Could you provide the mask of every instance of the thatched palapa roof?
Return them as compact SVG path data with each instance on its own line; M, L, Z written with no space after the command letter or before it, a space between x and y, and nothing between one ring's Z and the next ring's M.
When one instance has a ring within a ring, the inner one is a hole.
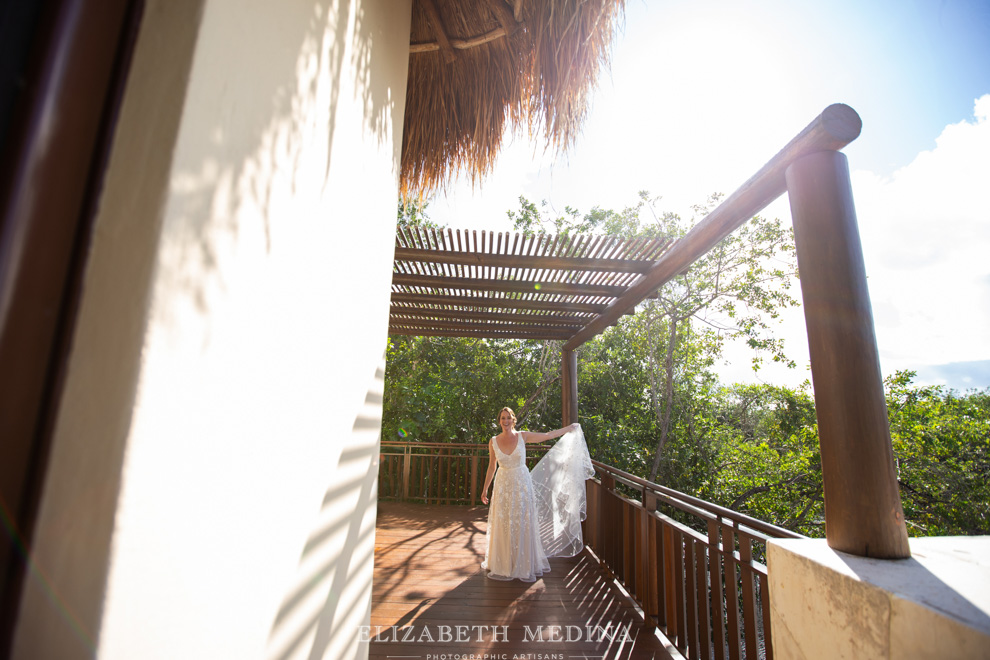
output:
M518 131L524 128L543 134L549 145L562 150L573 141L587 112L588 97L602 67L608 63L609 51L623 9L624 0L413 0L410 51L401 170L402 196L423 195L441 189L462 170L475 182L491 170L507 129Z

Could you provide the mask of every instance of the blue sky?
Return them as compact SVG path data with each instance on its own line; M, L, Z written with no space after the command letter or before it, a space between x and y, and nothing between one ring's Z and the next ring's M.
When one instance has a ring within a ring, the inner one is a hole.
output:
M921 383L944 383L959 389L990 386L990 265L990 188L990 0L868 0L819 3L772 0L631 0L614 51L611 70L600 81L589 118L577 143L563 156L546 152L539 141L519 136L503 151L495 171L479 188L460 180L429 204L431 217L451 227L511 231L506 211L517 208L519 194L534 201L547 200L553 208L622 207L633 203L639 189L664 197L660 207L689 215L688 208L713 192L731 193L828 105L840 101L856 108L865 123L861 137L845 149L850 163L884 374L905 368L917 369ZM727 380L764 380L795 383L807 378L807 348L801 311L787 316L778 331L802 366L791 372L768 370L752 376L744 350L729 351L723 373ZM790 221L786 198L763 212Z

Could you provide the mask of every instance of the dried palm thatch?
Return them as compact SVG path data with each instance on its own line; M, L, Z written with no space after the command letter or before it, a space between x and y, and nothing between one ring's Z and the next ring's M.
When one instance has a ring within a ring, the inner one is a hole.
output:
M515 0L511 4L506 0L414 0L401 171L402 197L422 196L441 189L462 171L475 183L491 171L507 130L518 134L524 128L545 138L548 146L564 151L574 140L586 115L590 93L602 68L608 64L610 47L622 14L623 0Z

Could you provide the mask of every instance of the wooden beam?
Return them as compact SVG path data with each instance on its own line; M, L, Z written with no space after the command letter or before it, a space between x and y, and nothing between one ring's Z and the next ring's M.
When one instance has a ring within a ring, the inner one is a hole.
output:
M511 35L515 30L519 28L521 24L516 21L504 0L488 0L489 5L507 35Z
M389 335L422 336L465 337L473 337L495 339L521 339L554 340L564 339L568 336L544 332L511 332L496 333L485 331L457 331L441 329L431 329L399 327L395 328L389 327Z
M752 177L669 249L643 277L630 287L626 294L611 304L609 308L567 342L564 348L572 350L601 332L666 282L687 269L719 242L786 191L785 172L788 166L804 155L821 151L837 151L859 136L862 124L857 112L843 104L835 104L828 107Z
M392 285L411 286L438 289L459 289L489 291L569 295L574 296L592 296L616 298L624 294L628 287L622 286L559 282L543 282L528 280L510 280L455 277L393 273Z
M390 316L395 316L426 319L439 318L467 320L471 319L510 322L533 323L562 326L576 330L587 324L588 316L529 313L490 312L470 310L453 310L394 306L390 307Z
M505 36L507 34L504 28L500 27L483 34L464 40L450 39L450 44L454 49L462 50L469 49L495 40ZM441 44L433 42L410 44L410 53L417 53L434 52L441 49Z
M423 8L430 23L444 58L448 64L454 62L457 58L455 51L446 34L441 17L433 0L420 0L420 4Z
M559 326L544 326L537 324L515 323L502 323L478 321L434 320L435 319L425 320L394 318L390 318L390 327L443 329L452 331L469 330L504 332L535 332L552 334L558 337L570 337L577 328L573 329Z
M787 170L786 179L792 213L811 361L823 472L827 543L834 549L859 556L893 559L911 556L899 492L865 270L846 157L837 152L819 152L796 160Z
M578 422L577 361L575 350L561 350L562 416L562 424L567 425Z
M396 262L401 261L510 268L520 268L536 270L559 270L631 273L641 274L646 272L656 263L649 260L610 259L599 259L583 257L567 257L510 255L454 251L448 250L427 250L416 248L395 247L394 259Z
M607 306L603 304L558 302L534 300L520 300L505 298L498 298L402 293L392 293L391 301L395 303L453 305L478 308L523 309L565 312L584 312L601 313Z

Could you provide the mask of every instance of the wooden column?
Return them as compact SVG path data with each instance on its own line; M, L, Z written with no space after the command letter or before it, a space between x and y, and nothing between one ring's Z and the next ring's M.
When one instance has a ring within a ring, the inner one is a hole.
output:
M563 349L561 353L562 422L565 426L578 421L577 369L577 359L575 351Z
M870 303L846 156L832 150L802 156L785 170L792 214L811 358L823 471L827 543L834 549L856 555L879 558L908 558L910 553L898 487Z

